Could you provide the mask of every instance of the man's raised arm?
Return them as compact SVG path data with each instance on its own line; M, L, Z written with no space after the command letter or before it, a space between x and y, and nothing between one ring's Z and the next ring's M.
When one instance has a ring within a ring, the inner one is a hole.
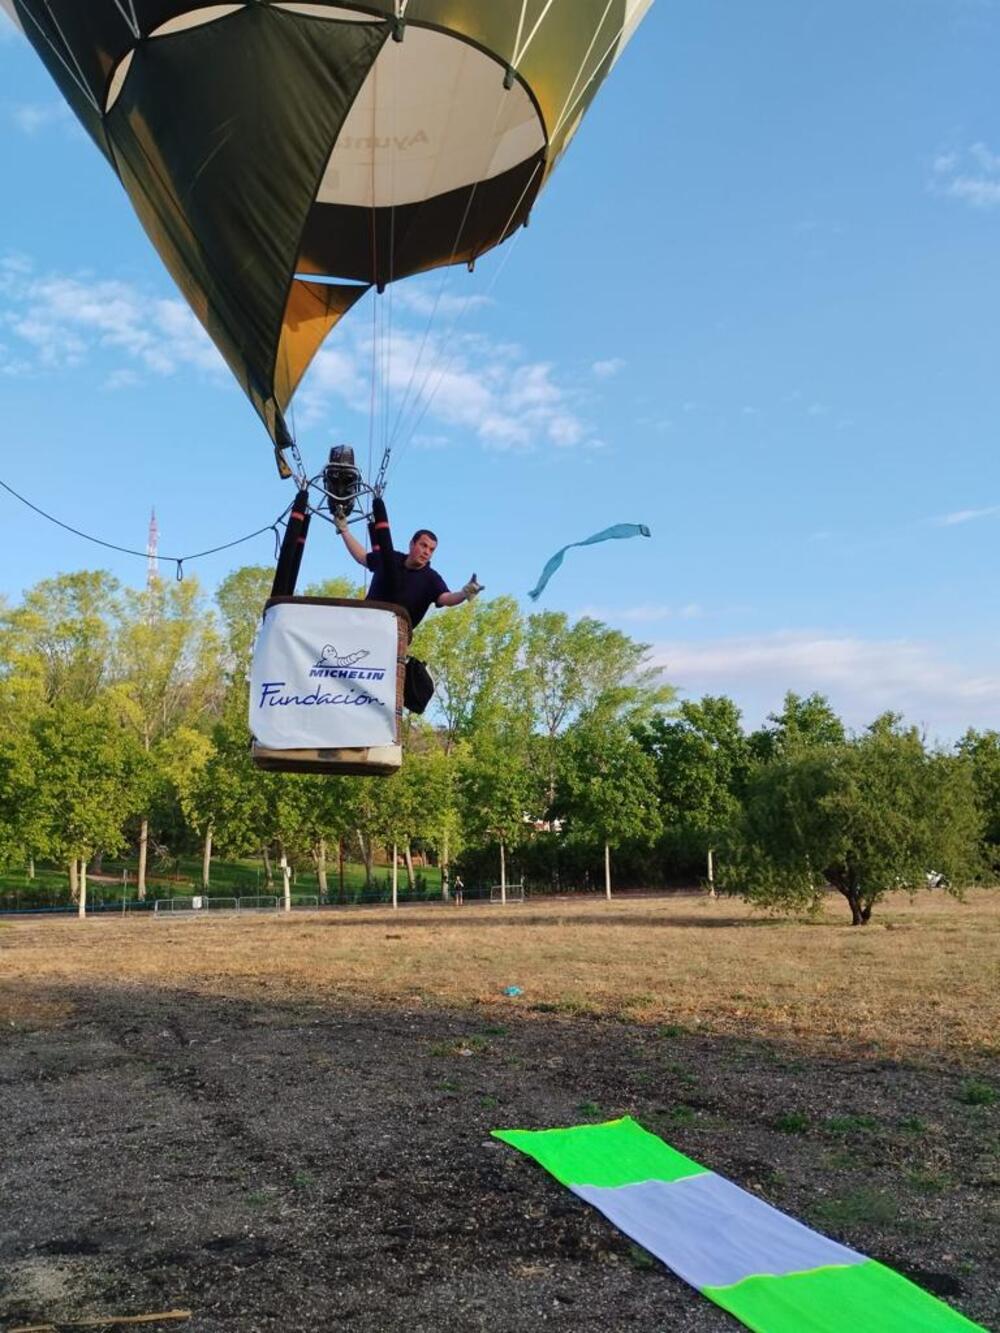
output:
M457 606L473 599L484 588L477 580L474 572L471 578L460 591L443 593L436 599L436 605L440 608Z
M346 548L357 563L367 569L367 554L365 549L350 531L346 518L340 516L335 519L336 527L344 541Z

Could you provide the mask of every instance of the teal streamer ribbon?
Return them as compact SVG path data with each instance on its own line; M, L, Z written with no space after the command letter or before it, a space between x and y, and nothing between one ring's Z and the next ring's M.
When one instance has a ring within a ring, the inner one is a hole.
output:
M574 547L588 546L612 539L625 539L639 536L650 537L652 532L645 524L617 524L578 542L571 543L557 551L547 562L536 585L528 594L533 601L538 599L551 577L561 567L566 552Z

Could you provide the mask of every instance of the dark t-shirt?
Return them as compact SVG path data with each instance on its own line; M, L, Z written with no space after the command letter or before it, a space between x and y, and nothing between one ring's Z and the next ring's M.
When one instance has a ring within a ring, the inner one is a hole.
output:
M414 627L421 621L430 607L435 604L440 595L450 591L442 578L430 565L415 569L406 568L406 554L394 551L397 585L395 597L390 597L384 587L379 566L379 558L373 551L367 554L367 566L375 573L366 599L380 601L392 601L404 607L409 613Z

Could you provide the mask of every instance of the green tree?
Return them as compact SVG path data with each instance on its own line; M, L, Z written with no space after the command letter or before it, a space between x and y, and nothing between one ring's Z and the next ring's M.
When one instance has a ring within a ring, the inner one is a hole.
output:
M977 868L981 822L971 772L959 758L927 750L915 729L902 729L892 716L877 721L865 734L842 744L827 744L791 750L754 771L726 866L728 884L752 901L769 906L807 906L817 903L826 883L846 898L854 925L868 924L874 905L895 887L920 887L930 869L942 872L955 891Z
M596 712L610 720L627 720L634 726L670 702L675 691L663 684L659 669L648 666L649 648L587 616L571 625L565 613L543 611L528 618L523 679L527 696L531 701L537 730L545 737L549 804L555 799L558 764L557 739L580 716Z
M119 693L123 714L133 726L140 745L155 768L164 758L161 752L172 731L184 722L203 722L217 711L222 694L221 644L212 622L204 612L197 580L165 582L154 577L143 589L126 593L121 626L115 646ZM137 893L140 900L146 897L147 852L150 824L148 809L141 812L138 845Z
M270 595L274 577L274 568L261 566L244 566L230 573L217 588L215 600L222 622L230 677L237 679L245 676L250 664L252 648L266 600Z
M765 762L792 751L827 745L836 746L844 743L846 736L844 726L825 697L815 692L804 698L789 690L785 696L781 712L769 715L765 726L752 733L749 739L750 750L754 757Z
M570 729L562 749L560 796L556 809L566 822L567 832L574 838L601 844L603 848L605 896L611 898L611 874L610 849L627 843L651 845L662 830L654 760L624 724L591 716Z
M487 601L479 599L424 621L415 632L413 647L415 654L429 663L435 682L434 708L444 722L442 732L446 751L478 727L496 726L499 715L510 706L520 684L517 659L523 643L523 624L514 598L500 597Z
M994 868L1000 867L1000 732L995 730L977 731L970 728L958 743L957 752L970 769L984 821L983 833L987 858Z
M59 700L34 720L32 730L35 747L38 828L47 855L68 865L71 889L78 897L81 916L86 906L86 866L98 850L113 854L123 846L125 821L145 799L146 760L134 737L105 699L89 705L68 699Z
M503 731L482 728L463 746L459 758L459 782L463 828L468 841L475 844L495 843L499 846L500 884L506 885L506 852L524 839L531 830L533 816L544 806L544 776L532 759L533 743L528 718L523 715L518 719L507 719Z
M30 727L12 727L0 736L0 866L6 866L17 860L26 865L32 864L33 858L45 852L45 830L39 823L38 796L38 760ZM7 721L5 712L0 706L0 717Z
M118 582L104 571L83 571L42 581L25 594L21 605L0 615L0 673L16 686L24 702L29 695L44 705L67 699L88 704L95 701L112 677L114 631L121 609Z
M321 598L359 600L364 598L365 594L364 585L343 576L335 576L311 583L300 590L300 595Z
M211 781L211 762L215 751L211 737L193 727L181 724L161 743L159 756L161 771L165 779L171 784L187 827L197 835L202 843L202 864L201 887L207 891L210 887L214 829L214 794Z
M694 863L706 866L710 891L714 892L714 851L739 815L741 795L751 768L751 755L737 706L727 697L706 696L699 701L685 701L678 706L676 718L655 717L638 729L638 741L655 762L664 836L661 846L664 853L685 868Z

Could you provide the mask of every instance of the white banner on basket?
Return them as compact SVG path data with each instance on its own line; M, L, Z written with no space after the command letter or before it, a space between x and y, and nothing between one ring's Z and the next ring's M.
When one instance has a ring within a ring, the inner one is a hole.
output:
M397 744L396 713L398 633L396 615L386 610L280 602L266 610L256 641L250 675L249 726L256 743L269 749L336 749Z

